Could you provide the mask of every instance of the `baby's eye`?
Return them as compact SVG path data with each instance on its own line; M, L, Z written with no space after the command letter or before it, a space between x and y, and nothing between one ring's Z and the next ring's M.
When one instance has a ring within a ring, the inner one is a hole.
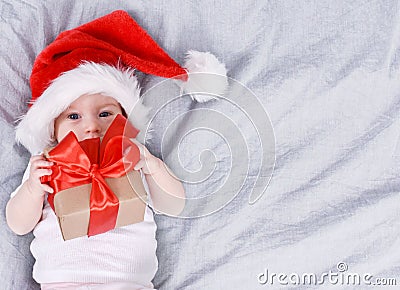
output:
M99 117L107 117L113 114L109 113L111 112L104 111L106 112L101 112L99 115Z
M74 120L79 119L79 114L75 113L71 113L73 114L69 114L67 118L70 119Z

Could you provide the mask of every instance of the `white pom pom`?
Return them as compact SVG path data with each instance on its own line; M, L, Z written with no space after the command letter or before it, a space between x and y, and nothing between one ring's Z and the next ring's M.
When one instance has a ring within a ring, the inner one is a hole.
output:
M218 61L218 59L212 54L208 52L200 52L191 50L187 52L187 53L183 67L188 71L188 80L180 84L185 93L190 94L193 99L199 102L205 102L209 100L214 99L219 95L223 95L228 86L227 71L224 64Z

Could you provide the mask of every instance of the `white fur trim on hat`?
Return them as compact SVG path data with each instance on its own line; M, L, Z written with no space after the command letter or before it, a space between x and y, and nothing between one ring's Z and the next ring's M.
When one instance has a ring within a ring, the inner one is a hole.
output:
M200 102L205 102L212 99L215 99L215 96L223 95L227 88L228 87L227 72L225 65L218 60L214 55L208 52L201 52L192 50L187 52L184 65L182 66L187 70L188 76L188 81L179 83L179 84L185 93L190 94L193 100Z
M83 95L100 93L104 95L112 97L119 102L124 109L133 125L140 130L144 130L147 122L147 116L149 109L144 106L140 97L140 89L136 78L133 73L134 69L122 69L109 65L90 62L85 62L73 70L68 71L57 77L32 106L21 120L16 129L16 140L23 145L33 154L43 150L46 147L54 145L54 120L64 111L68 108L70 104Z

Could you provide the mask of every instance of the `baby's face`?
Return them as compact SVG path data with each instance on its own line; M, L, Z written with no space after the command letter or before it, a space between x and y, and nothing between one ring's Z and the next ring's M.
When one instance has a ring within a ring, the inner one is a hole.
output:
M90 95L83 95L73 102L68 109L61 114L55 121L55 137L58 143L71 131L75 133L79 141L91 138L102 137L105 133L117 114L122 114L121 108L118 102L113 98L99 94L94 94Z

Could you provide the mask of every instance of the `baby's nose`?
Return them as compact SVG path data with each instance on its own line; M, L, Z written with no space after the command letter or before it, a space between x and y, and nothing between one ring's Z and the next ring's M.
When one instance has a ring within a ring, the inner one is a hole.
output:
M86 126L85 130L87 133L91 133L95 132L97 133L101 131L101 129L100 122L97 120L93 118L86 121Z

